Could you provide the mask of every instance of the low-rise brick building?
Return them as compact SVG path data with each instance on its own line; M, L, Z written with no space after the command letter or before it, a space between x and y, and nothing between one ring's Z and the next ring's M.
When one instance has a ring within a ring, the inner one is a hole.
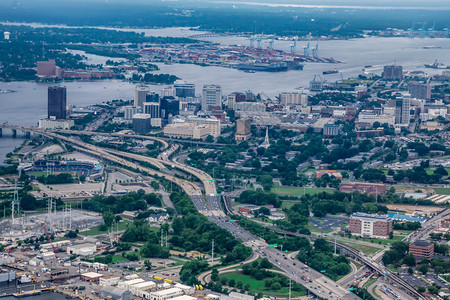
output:
M413 243L410 244L409 249L410 254L417 258L432 258L434 254L434 244L424 240L418 240Z

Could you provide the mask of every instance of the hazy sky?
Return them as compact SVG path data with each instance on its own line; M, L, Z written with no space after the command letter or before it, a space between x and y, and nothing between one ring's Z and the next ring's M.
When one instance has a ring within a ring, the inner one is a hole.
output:
M261 4L265 3L276 4L289 4L294 6L297 5L313 5L342 6L374 6L397 7L402 7L406 8L411 7L422 7L426 8L430 7L446 7L450 8L450 0L257 0L253 1L247 0L223 0L229 2L241 3L252 2ZM222 2L219 0L203 0L206 2ZM179 3L185 2L182 0L178 0Z

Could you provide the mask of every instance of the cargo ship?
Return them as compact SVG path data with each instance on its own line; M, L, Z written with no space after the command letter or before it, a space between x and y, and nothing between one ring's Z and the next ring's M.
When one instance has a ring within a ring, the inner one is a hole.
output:
M339 72L338 70L334 69L330 70L324 71L322 72L324 75L331 74L335 74Z
M301 70L303 69L303 65L295 63L289 64L285 62L278 62L276 63L242 63L237 65L236 68L245 72L249 72L250 73L259 71L264 72L282 72L290 70Z

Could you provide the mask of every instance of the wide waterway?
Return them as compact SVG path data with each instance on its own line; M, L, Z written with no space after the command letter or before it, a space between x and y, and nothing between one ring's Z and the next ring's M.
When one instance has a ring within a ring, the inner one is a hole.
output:
M384 65L397 63L403 65L405 70L410 71L423 70L430 74L442 73L442 70L427 69L423 67L425 63L432 63L436 59L445 64L450 64L450 39L411 38L367 38L363 39L319 41L319 55L323 57L332 57L345 63L339 64L328 64L306 63L303 71L292 71L276 73L246 73L238 70L219 67L205 67L189 64L175 64L171 65L159 64L160 70L156 73L166 73L173 74L196 85L197 94L201 94L201 85L210 83L221 84L224 96L233 91L243 91L250 90L256 93L263 93L269 97L273 97L284 91L294 91L300 88L306 88L314 76L319 74L324 79L330 82L360 74L365 65L370 65L374 66L366 70L376 73L381 74ZM0 90L11 89L16 93L0 93L0 123L6 122L19 125L35 125L40 118L46 117L47 105L47 88L49 84L30 82L0 82ZM64 82L67 89L67 103L80 106L95 104L114 99L132 99L135 84L114 80L97 81ZM5 155L21 143L20 138L14 139L1 138L0 143L0 161L3 161ZM206 38L208 40L226 45L234 44L247 45L248 41L245 37L229 36ZM181 36L180 31L186 35L187 29L175 29L171 28L166 30L158 29L158 34L164 36L176 35ZM275 41L274 49L288 50L293 41ZM107 59L106 57L86 55L92 63L100 63ZM340 74L321 75L323 71L336 68ZM302 52L306 42L300 40L297 44L297 52ZM159 92L164 85L152 85L151 90ZM434 46L430 49L423 49L427 46ZM267 41L263 41L263 46L267 46ZM315 46L315 42L311 42L310 47ZM142 29L147 31L153 29Z

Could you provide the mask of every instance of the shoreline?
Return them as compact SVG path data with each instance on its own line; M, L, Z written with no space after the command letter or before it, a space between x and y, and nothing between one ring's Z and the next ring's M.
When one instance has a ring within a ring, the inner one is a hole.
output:
M141 33L144 32L145 36L174 37L179 37L190 38L205 42L200 35L213 35L226 37L227 36L244 37L257 36L262 34L243 32L222 32L199 29L200 26L194 27L182 27L178 26L168 27L123 27L101 26L80 26L60 24L46 24L38 22L27 22L5 21L0 21L0 25L13 26L25 26L35 28L55 28L78 29L86 28L91 29L110 30ZM356 36L349 36L345 37L341 36L319 37L312 39L306 36L297 37L299 41L307 41L311 40L318 41L343 41L355 39L380 38L396 38L415 39L406 35L404 36L395 36L367 35L365 32ZM190 32L193 34L184 36L168 35L147 35L145 31L153 31L169 29ZM288 41L294 37L290 36L278 36L271 34L265 34L268 36L276 36L276 40L281 41ZM447 39L444 37L436 37L434 38L426 37L433 40L438 39ZM257 4L254 5L265 5L265 3ZM190 37L198 35L200 37ZM379 32L383 30L375 30ZM222 1L216 1L219 3ZM444 8L449 10L450 8ZM234 3L230 1L229 3Z

